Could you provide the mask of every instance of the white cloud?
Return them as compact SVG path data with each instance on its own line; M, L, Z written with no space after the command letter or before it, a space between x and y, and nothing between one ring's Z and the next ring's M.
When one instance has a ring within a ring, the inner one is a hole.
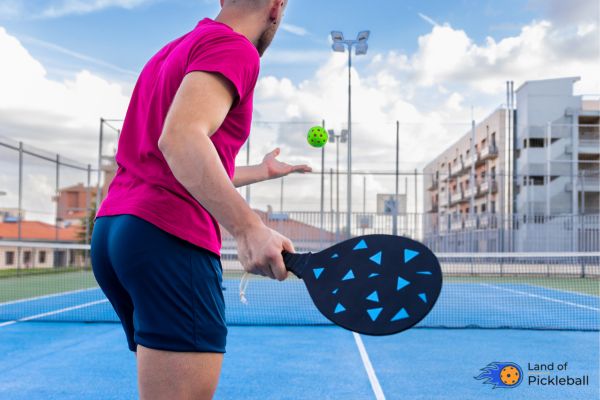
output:
M35 38L25 36L20 38L23 42L36 45L68 56L73 58L105 68L107 68L113 71L130 76L137 77L138 73L134 71L128 70L87 55L73 51L52 43Z
M600 93L598 22L588 21L567 25L542 20L529 23L513 36L476 42L465 31L446 24L433 26L430 32L418 38L418 49L413 53L390 52L385 54L370 54L360 71L353 70L354 152L355 169L392 170L394 165L395 121L401 121L401 168L405 170L420 167L468 130L473 105L475 118L480 119L504 101L504 82L513 79L517 85L527 80L568 76L582 76L577 91L585 93ZM98 117L103 116L123 117L129 100L122 87L86 71L80 71L71 78L60 82L48 78L45 67L31 56L19 41L0 28L0 51L10 62L0 62L0 125L5 135L37 145L45 144L47 148L86 162L95 158ZM307 129L325 119L329 128L339 130L345 127L347 112L347 68L345 55L326 52L267 52L264 62L282 64L318 59L320 67L310 79L296 83L287 78L264 77L259 80L255 96L256 120L289 121L289 123L257 125L252 135L252 160L257 163L263 154L278 146L283 148L283 159L320 166L320 151L308 148L305 137ZM302 194L314 199L310 187L317 187L313 177L293 178L298 201L306 201ZM264 197L265 202L278 193L278 187L253 192ZM371 190L384 187L380 180L368 181ZM328 150L326 169L331 165L332 150ZM302 185L310 180L312 186ZM346 153L343 145L342 161Z
M0 3L0 18L31 18L35 19L56 18L74 14L85 14L100 11L109 8L113 8L132 9L140 6L164 0L53 0L45 1L43 6L22 0L2 0Z
M446 25L433 27L431 32L419 38L419 47L416 53L403 57L392 53L379 62L389 71L398 70L398 65L421 86L428 87L451 84L461 86L467 91L477 94L495 94L501 91L506 80L522 81L573 75L582 77L581 91L600 92L600 76L597 72L600 47L598 24L588 22L569 27L558 27L547 21L534 21L522 28L517 36L507 37L497 41L489 36L481 45L473 41L465 31Z
M308 32L305 28L290 24L284 23L280 26L282 30L295 35L300 36L305 36L309 33Z
M438 26L439 24L432 18L424 14L419 12L418 15L418 16L426 22L432 25L433 26Z
M98 121L101 116L123 116L127 108L128 98L119 85L107 81L84 69L70 79L60 82L49 79L43 65L33 58L23 45L14 37L7 33L4 28L0 27L0 51L10 62L0 63L0 122L3 134L33 144L41 145L48 150L62 153L67 156L86 161L93 158ZM67 142L77 143L77 146L60 146Z
M101 10L106 8L117 7L127 9L131 9L150 2L153 0L62 0L48 6L40 13L40 17L54 18L72 14L84 14Z

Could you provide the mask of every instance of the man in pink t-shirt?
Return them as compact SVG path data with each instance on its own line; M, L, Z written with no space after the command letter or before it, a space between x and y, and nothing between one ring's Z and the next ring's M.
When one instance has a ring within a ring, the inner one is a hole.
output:
M217 221L235 237L240 261L246 271L280 280L288 277L281 254L283 250L294 252L292 241L265 226L235 189L240 186L284 176L293 172L309 172L310 167L288 165L277 160L278 149L266 156L261 165L235 168L235 158L250 134L254 89L259 74L260 60L279 28L287 0L221 0L222 10L216 20L204 19L190 32L166 45L145 65L134 90L123 128L116 157L118 171L98 212L92 239L92 263L95 277L121 320L130 349L137 354L140 398L196 399L211 398L215 392L221 368L227 330L225 322L220 258L221 238Z

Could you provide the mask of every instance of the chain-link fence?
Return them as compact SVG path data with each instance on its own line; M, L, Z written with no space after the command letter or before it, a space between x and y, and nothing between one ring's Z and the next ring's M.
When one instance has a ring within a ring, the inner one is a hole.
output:
M521 137L507 137L505 110L501 109L479 123L398 122L371 124L356 123L354 127L352 175L348 175L347 144L343 139L343 127L329 127L326 121L255 121L249 145L241 150L237 160L239 165L260 163L264 155L276 147L282 147L281 159L293 163L309 163L315 172L260 183L239 190L254 209L262 210L268 223L276 228L282 224L298 223L294 239L306 243L306 248L318 248L320 243L340 240L351 234L389 233L409 236L424 241L436 251L452 252L559 251L600 251L600 130L598 124L554 124L520 127ZM3 236L17 240L45 240L88 243L96 201L100 201L116 168L114 160L121 123L103 120L100 163L86 164L0 137L0 207L3 217ZM332 141L323 149L310 148L306 142L306 132L314 125L324 125L331 133ZM434 138L449 137L445 143ZM348 187L353 193L348 202Z

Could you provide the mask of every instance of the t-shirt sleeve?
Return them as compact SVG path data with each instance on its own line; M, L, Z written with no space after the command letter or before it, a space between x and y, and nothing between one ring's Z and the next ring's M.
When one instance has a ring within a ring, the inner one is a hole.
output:
M191 49L185 74L195 71L201 71L217 73L223 76L233 84L237 93L236 105L240 103L249 95L253 92L258 77L260 66L260 61L258 53L252 44L243 37L235 35L216 35L200 41Z

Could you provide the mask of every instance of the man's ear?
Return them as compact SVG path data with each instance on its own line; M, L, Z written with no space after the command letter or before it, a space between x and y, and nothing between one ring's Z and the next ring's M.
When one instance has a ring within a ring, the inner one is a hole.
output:
M281 17L283 13L283 9L285 4L285 0L273 0L271 4L271 6L269 16L270 20L274 23L276 23Z

